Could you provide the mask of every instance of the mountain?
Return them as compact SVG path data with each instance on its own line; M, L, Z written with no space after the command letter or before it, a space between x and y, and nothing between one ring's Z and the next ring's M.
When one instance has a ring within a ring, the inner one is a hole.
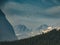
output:
M10 41L18 39L17 38L15 34L14 30L12 26L8 21L6 18L4 13L0 10L0 41Z
M32 35L30 35L32 30L27 27L27 26L20 24L21 25L16 25L15 27L15 31L18 38L18 39L22 39L30 37Z
M49 26L45 24L41 25L35 30L46 30Z
M20 24L21 25L16 25L15 28L16 32L21 33L27 32L27 33L32 31L28 28L27 27L27 26Z
M47 33L54 29L58 29L56 28L60 29L57 27L53 28L52 26L48 26L47 24L40 25L38 28L34 29L30 29L26 26L21 24L19 25L17 25L15 26L16 34L18 38L18 39L22 39L26 38L33 37L37 35L39 35L43 33Z
M46 32L49 27L48 25L44 24L39 26L38 28L34 29L30 29L26 26L21 24L20 25L16 25L15 27L15 31L18 38L18 39L22 39L31 37L42 34L42 33L46 33Z
M44 34L44 33L40 35L35 36L30 38L23 39L18 41L17 39L17 41L7 42L0 42L1 45L60 45L60 28L59 30L55 29L54 29L49 32Z

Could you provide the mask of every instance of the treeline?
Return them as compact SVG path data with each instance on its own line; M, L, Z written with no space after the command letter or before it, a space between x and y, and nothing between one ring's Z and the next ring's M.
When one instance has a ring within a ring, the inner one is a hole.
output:
M9 42L0 42L0 45L60 45L60 30L58 31L55 29L53 29L53 30L49 32L44 34L44 33L40 35L26 39L21 39L23 40Z

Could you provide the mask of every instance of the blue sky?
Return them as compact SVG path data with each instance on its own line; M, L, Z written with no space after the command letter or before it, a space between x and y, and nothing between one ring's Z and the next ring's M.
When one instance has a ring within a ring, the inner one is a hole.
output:
M8 0L8 2L6 2L5 6L2 7L3 12L5 13L7 18L13 26L13 27L17 25L22 24L26 25L31 28L35 28L42 24L54 25L54 26L58 25L56 26L60 26L60 20L59 22L60 18L60 0Z

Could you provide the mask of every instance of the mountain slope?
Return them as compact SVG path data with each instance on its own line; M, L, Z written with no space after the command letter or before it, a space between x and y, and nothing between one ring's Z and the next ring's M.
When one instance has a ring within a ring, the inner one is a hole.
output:
M22 39L30 37L30 34L32 30L27 27L27 26L20 24L15 26L15 31L18 38L18 39Z
M27 32L31 32L31 30L24 25L23 25L19 24L21 25L16 25L15 28L16 32L19 33Z
M41 25L39 25L41 26L36 29L37 30L46 30L49 26L45 24Z
M17 39L13 28L9 22L7 20L4 13L0 10L0 41L9 41L16 40Z

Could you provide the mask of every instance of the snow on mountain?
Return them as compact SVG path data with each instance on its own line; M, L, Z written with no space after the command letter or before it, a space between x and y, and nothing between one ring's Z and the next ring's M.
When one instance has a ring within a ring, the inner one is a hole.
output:
M45 24L39 26L38 28L34 29L30 29L26 26L21 24L20 25L16 25L15 28L16 34L19 39L27 38L30 37L42 34L43 31L41 30L46 30L49 26Z
M18 39L17 38L14 31L13 27L11 25L7 20L4 13L0 10L0 41L10 41Z
M31 35L32 36L38 35L42 34L42 30L46 30L49 26L45 24L41 25L36 28L32 30Z
M15 28L16 33L23 33L30 32L32 31L28 28L26 27L28 26L23 25L19 24L21 25L16 25Z
M41 25L35 30L46 30L49 26L45 24Z
M21 39L25 38L30 37L30 33L33 31L26 26L21 24L20 25L16 25L15 27L15 31L18 38Z
M50 32L53 28L52 27L48 27L46 30L42 30L43 34L44 33Z
M45 24L39 26L38 28L34 29L30 29L25 25L19 24L21 25L16 25L15 28L16 34L18 38L18 39L22 39L26 38L31 37L42 34L42 33L46 33L52 31L54 29L60 29L60 26L59 28L57 27L50 26Z
M60 30L60 27L49 27L45 30L42 30L43 33L46 33L52 31L53 29L57 29L57 31Z

